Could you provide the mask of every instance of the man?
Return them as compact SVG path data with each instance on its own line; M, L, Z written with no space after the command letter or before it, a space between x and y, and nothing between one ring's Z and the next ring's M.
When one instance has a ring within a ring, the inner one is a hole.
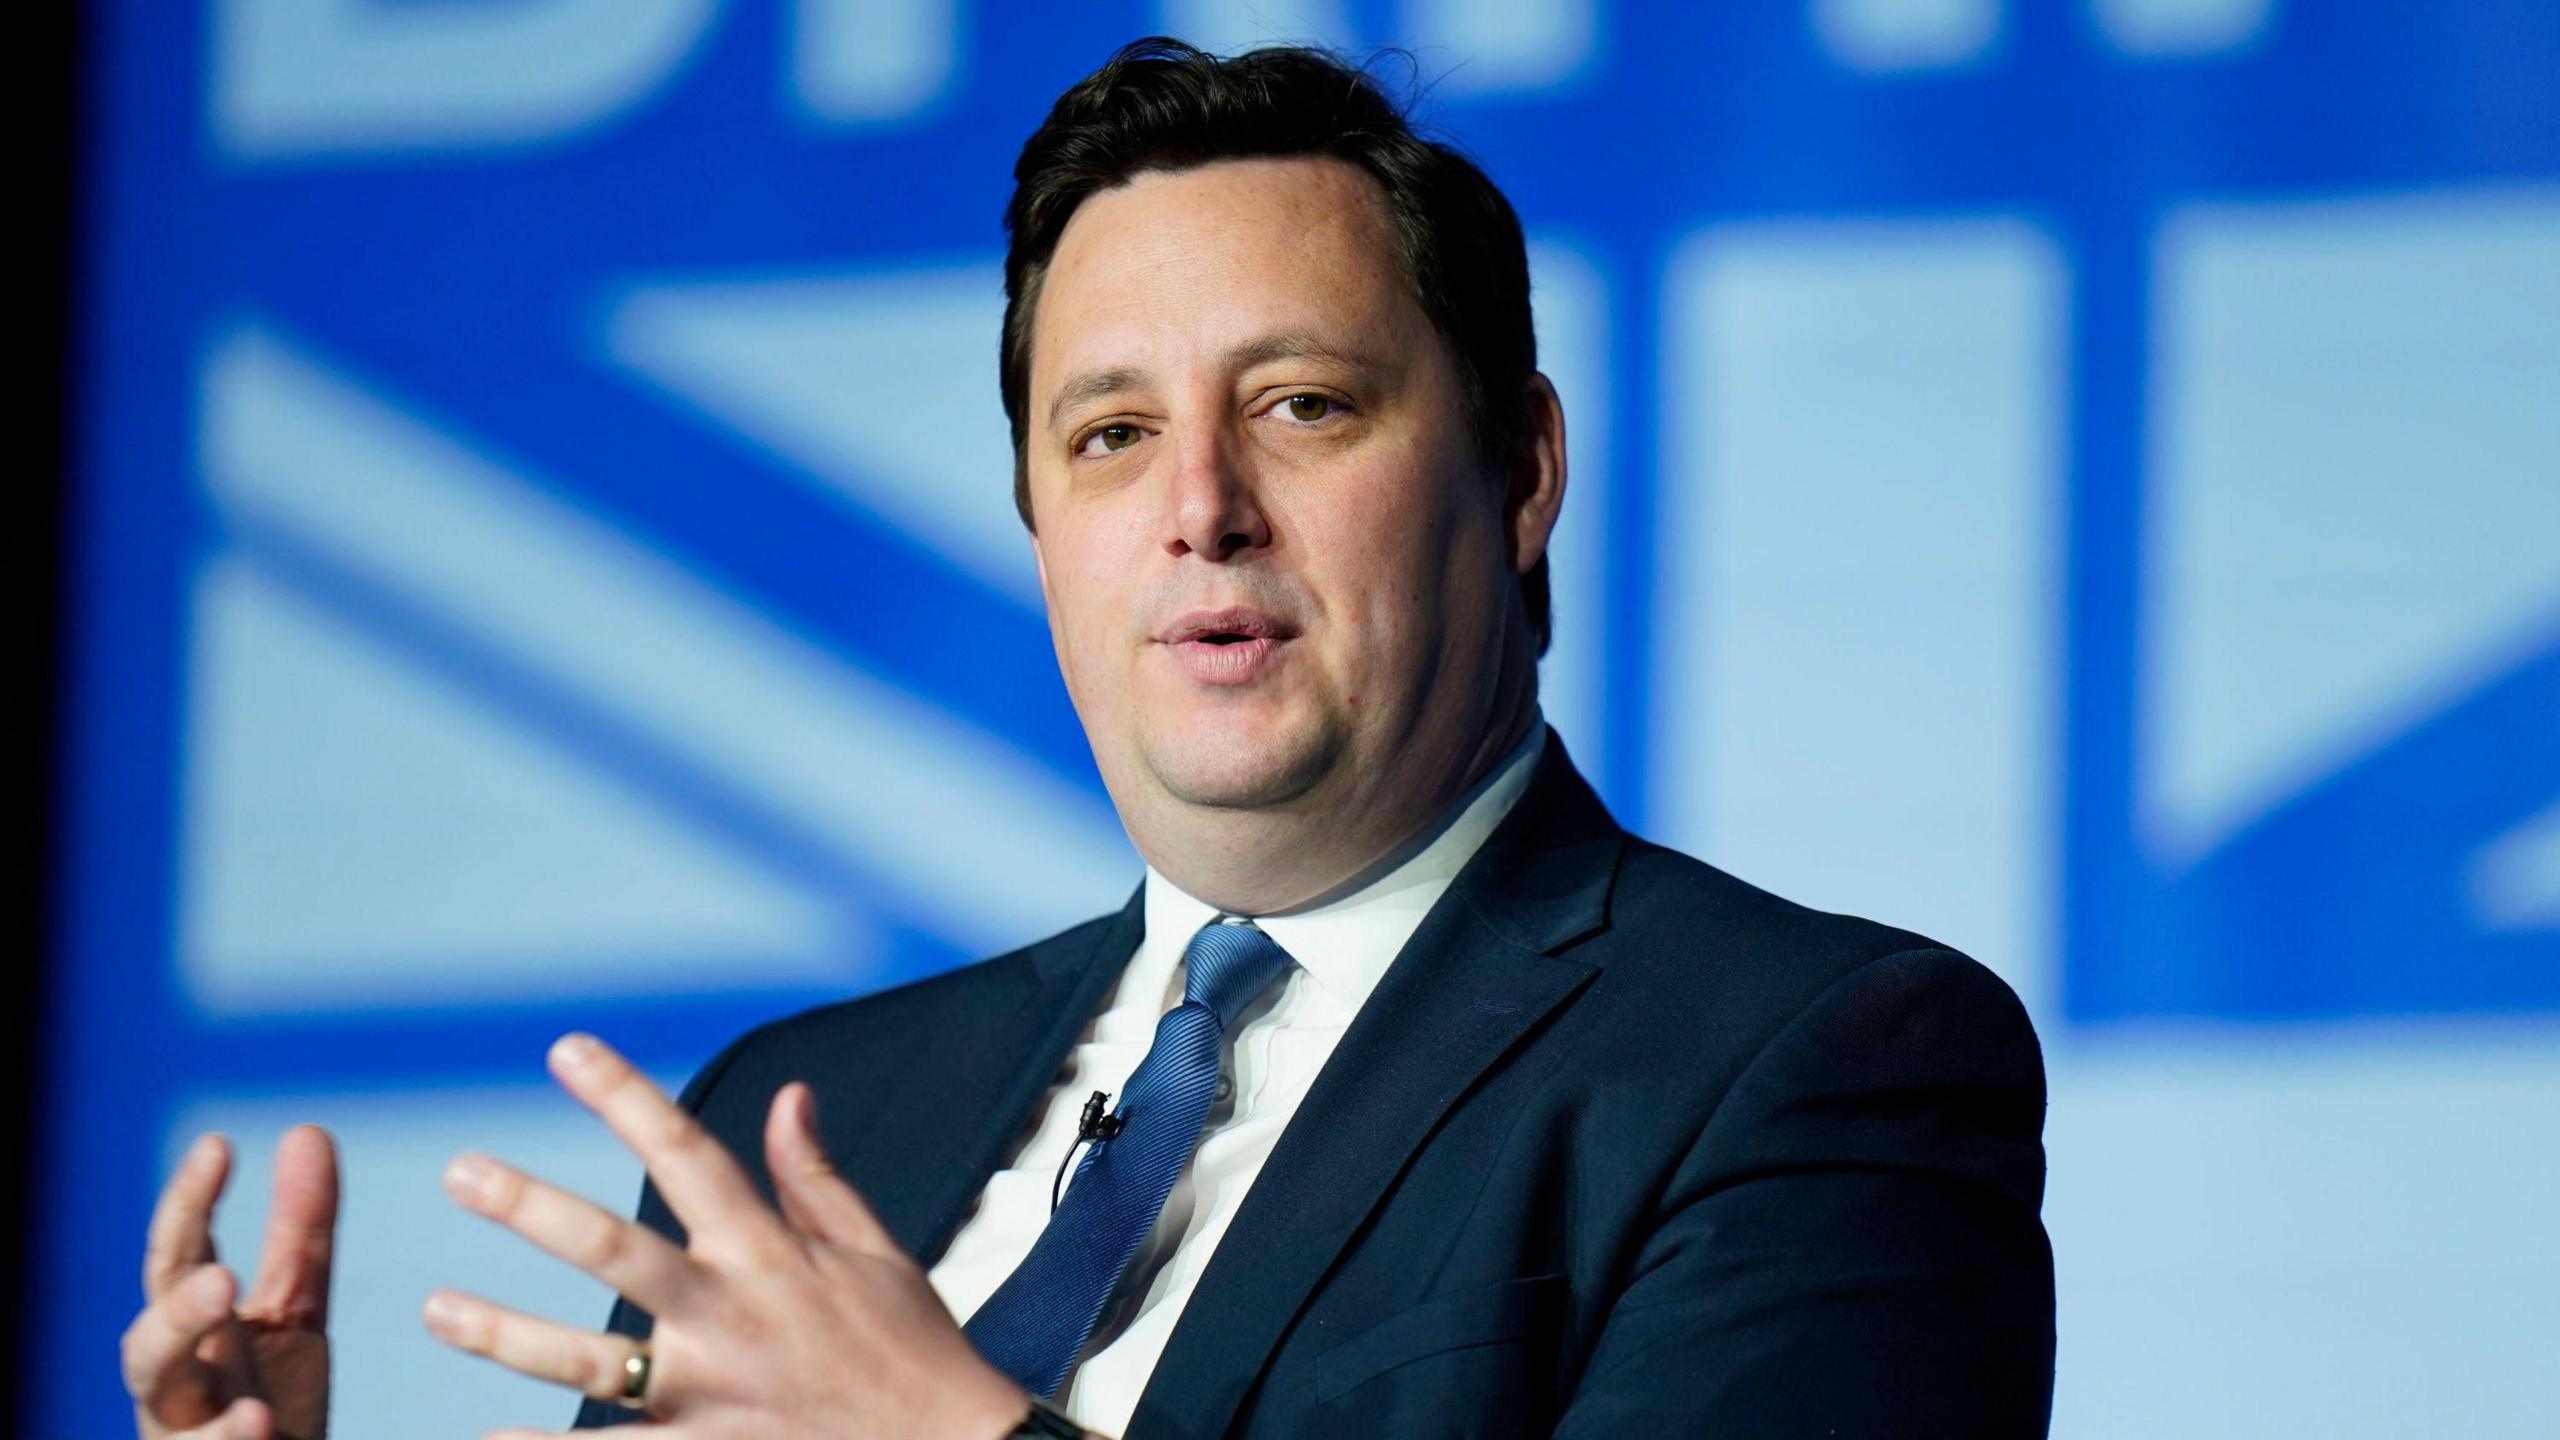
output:
M1979 965L1917 935L1797 907L1618 829L1537 714L1547 541L1565 494L1563 415L1534 358L1521 234L1508 203L1470 162L1417 136L1367 79L1316 53L1274 49L1223 62L1169 41L1140 41L1063 96L1016 166L1001 369L1017 478L1062 671L1111 796L1149 872L1120 911L998 959L761 1029L728 1047L673 1105L595 1040L564 1039L552 1068L644 1158L652 1178L634 1225L483 1156L455 1162L454 1197L607 1280L624 1298L601 1335L441 1293L426 1318L440 1339L587 1394L586 1424L653 1415L678 1436L1209 1436L2034 1435L2045 1428L2053 1345L2050 1254L2040 1225L2042 1077L2034 1036L2013 995ZM147 1436L316 1434L326 1405L323 1324L334 1177L325 1136L288 1136L265 1270L239 1307L203 1236L226 1156L201 1145L164 1196L126 1365Z

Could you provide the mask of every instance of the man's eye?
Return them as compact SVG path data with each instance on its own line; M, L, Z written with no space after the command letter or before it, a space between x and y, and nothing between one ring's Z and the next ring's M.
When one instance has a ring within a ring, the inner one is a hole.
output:
M1288 397L1281 403L1292 418L1302 422L1312 423L1323 419L1340 407L1329 397L1318 394L1300 394Z
M1140 432L1137 427L1125 424L1115 424L1101 427L1089 434L1081 448L1090 454L1098 441L1103 452L1117 452L1135 444L1140 437Z

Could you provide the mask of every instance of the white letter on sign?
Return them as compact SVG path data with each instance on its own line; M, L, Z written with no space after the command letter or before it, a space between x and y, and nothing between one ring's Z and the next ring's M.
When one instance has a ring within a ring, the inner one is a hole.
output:
M375 0L217 0L209 97L212 126L222 148L241 158L268 159L310 154L514 145L557 139L629 108L674 70L704 30L718 0L523 0L504 6L390 6Z

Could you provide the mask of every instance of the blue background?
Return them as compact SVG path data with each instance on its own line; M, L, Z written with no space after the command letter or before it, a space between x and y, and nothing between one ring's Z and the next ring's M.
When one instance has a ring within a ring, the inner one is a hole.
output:
M688 0L121 0L91 16L53 1065L24 1430L107 1435L125 1423L113 1358L150 1193L187 1133L221 1124L257 1156L292 1118L332 1123L350 1150L339 1432L370 1437L563 1417L556 1399L430 1351L409 1317L430 1283L476 1283L561 1314L596 1314L594 1292L443 1213L431 1177L464 1144L548 1165L621 1203L637 1176L537 1082L542 1045L571 1024L599 1030L671 1079L762 1017L946 968L1111 906L1136 878L1055 671L1011 508L994 368L1001 214L1014 151L1057 93L1129 36L1167 29L1221 48L1276 34L1412 47L1429 118L1482 157L1532 233L1543 351L1566 397L1574 444L1547 711L1623 821L1788 894L1940 933L2008 975L2047 1035L2064 1337L2057 1434L2536 1434L2560 1401L2560 1161L2560 256L2560 13L2535 0L2432 5L2286 0L1856 0L1025 6ZM233 1202L222 1233L244 1264L259 1204ZM963 862L1017 881L971 895Z

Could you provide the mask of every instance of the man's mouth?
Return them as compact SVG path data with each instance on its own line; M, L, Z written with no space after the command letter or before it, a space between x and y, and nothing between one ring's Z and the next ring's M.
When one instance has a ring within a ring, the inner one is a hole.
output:
M1212 611L1198 611L1182 617L1158 635L1190 678L1202 684L1240 687L1267 672L1279 651L1297 634L1295 626L1263 612L1238 607Z
M1286 640L1296 635L1295 627L1263 612L1239 607L1220 610L1193 612L1180 618L1158 636L1162 641L1173 644L1231 645L1260 640Z

